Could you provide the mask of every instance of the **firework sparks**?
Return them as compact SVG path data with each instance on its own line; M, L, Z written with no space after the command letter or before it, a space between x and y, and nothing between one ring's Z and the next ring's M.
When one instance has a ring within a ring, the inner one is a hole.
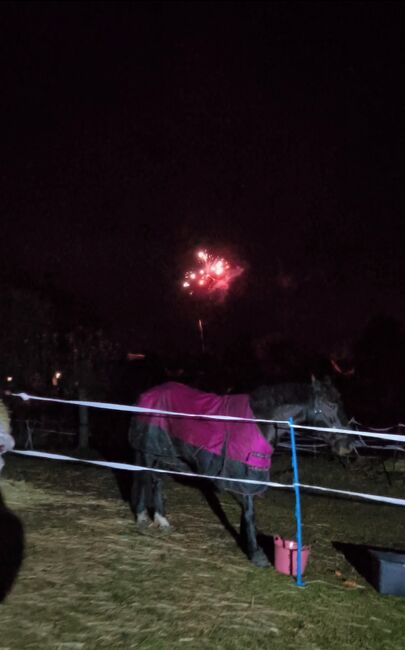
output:
M199 250L196 254L198 264L198 268L191 269L185 273L182 286L190 295L199 294L211 294L215 292L220 292L224 293L229 289L231 282L243 272L243 268L239 266L233 266L223 257L219 257L212 254L206 250Z

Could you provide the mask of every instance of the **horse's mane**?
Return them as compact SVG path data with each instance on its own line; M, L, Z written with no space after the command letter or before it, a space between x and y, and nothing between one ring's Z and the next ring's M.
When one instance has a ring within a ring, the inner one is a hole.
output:
M271 386L265 385L260 387L251 392L249 398L251 407L256 417L265 416L269 417L276 407L279 407L285 404L303 404L307 403L311 396L312 392L310 384L291 383L285 383Z

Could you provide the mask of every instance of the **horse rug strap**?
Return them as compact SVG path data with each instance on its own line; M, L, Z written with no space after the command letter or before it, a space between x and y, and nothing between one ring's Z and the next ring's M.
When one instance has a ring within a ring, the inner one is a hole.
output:
M269 472L273 447L266 440L255 422L241 422L156 414L138 414L137 419L151 427L157 427L166 432L172 437L220 457L225 451L225 460L235 461L257 470ZM246 418L254 420L254 415L250 407L248 394L218 396L212 393L207 393L176 382L168 382L143 393L136 404L141 407L159 410L180 412L196 415L228 416Z

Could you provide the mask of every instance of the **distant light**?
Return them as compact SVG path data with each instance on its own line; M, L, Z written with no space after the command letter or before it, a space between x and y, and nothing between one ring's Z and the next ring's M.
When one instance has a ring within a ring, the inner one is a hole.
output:
M52 385L56 387L57 387L60 379L62 375L62 372L60 371L55 371L55 372L52 378Z
M142 360L146 358L146 355L142 353L127 353L127 360Z
M10 383L11 382L13 381L13 377L11 376L7 376L6 379L6 381Z

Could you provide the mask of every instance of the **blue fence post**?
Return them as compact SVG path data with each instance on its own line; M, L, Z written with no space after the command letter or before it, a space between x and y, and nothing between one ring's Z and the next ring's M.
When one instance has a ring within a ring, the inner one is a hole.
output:
M296 505L295 509L297 528L297 575L296 582L297 586L305 586L302 580L301 569L302 536L301 525L301 517L300 498L299 483L298 468L295 439L295 434L293 422L293 418L289 418L290 436L291 441L292 459L293 477Z

